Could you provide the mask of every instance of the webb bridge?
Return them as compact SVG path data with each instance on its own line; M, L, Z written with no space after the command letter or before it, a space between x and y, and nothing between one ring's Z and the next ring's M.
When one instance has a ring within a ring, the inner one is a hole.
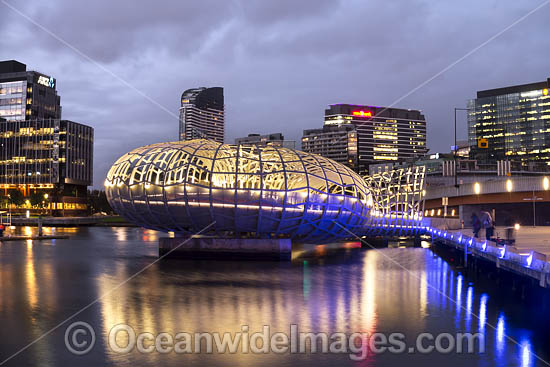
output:
M153 144L138 148L120 157L111 168L105 181L107 197L113 209L130 221L146 228L173 233L175 238L161 241L161 250L185 249L197 253L285 253L290 251L292 243L324 243L365 236L417 236L427 229L423 222L425 167L417 166L362 177L344 165L324 157L287 148L272 146L251 146L222 144L210 140L199 139L195 140Z

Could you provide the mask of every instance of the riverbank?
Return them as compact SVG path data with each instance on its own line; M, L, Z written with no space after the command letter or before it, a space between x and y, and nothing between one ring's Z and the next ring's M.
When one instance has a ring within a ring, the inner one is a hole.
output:
M112 227L137 227L137 226L124 220L121 216L91 216L89 217L57 217L27 218L16 217L12 218L11 224L15 226L31 226L33 227L38 226L40 219L42 223L42 226L49 227L70 227L89 226Z
M40 240L61 239L67 239L71 238L67 235L42 235L38 236L38 235L33 236L23 235L10 235L6 236L0 237L0 241L3 242L10 241L31 240Z

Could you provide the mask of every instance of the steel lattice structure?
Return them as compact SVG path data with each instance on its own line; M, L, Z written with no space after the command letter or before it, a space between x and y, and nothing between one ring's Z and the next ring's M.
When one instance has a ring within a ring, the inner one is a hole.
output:
M370 226L370 234L380 234L409 235L418 232L422 227L422 223L424 208L424 190L425 166L415 166L406 168L398 168L393 170L364 177L366 183L375 194L374 206L371 214L372 220Z
M241 236L263 238L287 237L304 241L327 241L371 233L388 233L393 226L405 232L417 229L422 209L418 211L418 202L410 201L423 183L410 182L417 177L407 171L393 171L390 175L384 174L363 179L350 169L327 158L286 148L271 146L232 146L208 140L197 140L154 144L135 149L118 159L109 171L105 184L108 199L113 209L130 221L147 228L184 234L194 233L213 223L210 234L218 236ZM413 191L404 195L398 191L406 187Z

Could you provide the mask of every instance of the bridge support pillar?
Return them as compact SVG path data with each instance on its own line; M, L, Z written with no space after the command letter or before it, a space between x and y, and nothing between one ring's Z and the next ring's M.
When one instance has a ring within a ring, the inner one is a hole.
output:
M193 237L159 238L159 256L172 257L176 257L188 259L220 259L243 260L291 260L291 239L273 239L231 238L192 236Z

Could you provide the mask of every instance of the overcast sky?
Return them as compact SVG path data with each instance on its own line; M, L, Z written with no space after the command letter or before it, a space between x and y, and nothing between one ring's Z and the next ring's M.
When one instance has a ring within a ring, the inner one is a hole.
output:
M109 167L119 156L136 147L156 142L177 140L179 98L185 89L201 86L224 86L226 108L226 143L249 133L282 132L287 139L300 141L303 129L322 127L325 106L334 103L370 104L423 110L428 124L428 146L432 152L449 150L453 140L453 106L461 107L480 90L546 80L550 75L550 4L545 6L406 98L401 98L544 2L540 0L463 0L459 1L381 0L199 0L150 1L120 0L77 1L73 0L0 0L0 59L15 59L26 64L29 70L37 70L55 77L63 108L63 118L87 124L95 128L94 185L101 186ZM466 118L462 113L459 138L466 138Z

